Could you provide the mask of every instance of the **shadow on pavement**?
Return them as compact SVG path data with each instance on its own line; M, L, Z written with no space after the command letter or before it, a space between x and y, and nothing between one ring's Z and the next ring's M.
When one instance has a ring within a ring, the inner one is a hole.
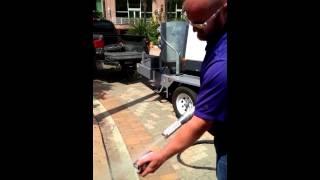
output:
M105 95L107 94L107 91L111 90L111 87L112 85L99 80L94 80L93 83L93 96L97 99L105 99Z
M129 107L134 105L145 100L154 96L158 94L154 92L155 93L152 93L143 97L139 98L135 100L119 106L106 111L106 112L101 113L95 116L96 120L99 122L103 119L109 115L111 115L128 108Z

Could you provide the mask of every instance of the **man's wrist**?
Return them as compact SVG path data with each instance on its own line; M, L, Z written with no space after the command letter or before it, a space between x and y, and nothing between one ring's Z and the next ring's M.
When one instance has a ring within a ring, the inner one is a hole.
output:
M169 152L164 149L161 149L159 152L161 158L163 162L170 158L170 155L167 153Z

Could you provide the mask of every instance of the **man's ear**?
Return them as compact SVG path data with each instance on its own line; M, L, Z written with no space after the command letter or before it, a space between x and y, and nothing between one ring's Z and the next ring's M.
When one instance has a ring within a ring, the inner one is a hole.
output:
M227 7L227 2L224 2L226 3L222 6L225 8Z

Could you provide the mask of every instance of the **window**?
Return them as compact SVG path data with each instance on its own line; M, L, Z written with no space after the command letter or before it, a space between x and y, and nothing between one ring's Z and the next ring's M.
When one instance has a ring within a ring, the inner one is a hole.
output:
M152 1L154 0L147 0L147 10L145 11L150 12L152 13Z
M177 4L177 9L182 9L182 7L183 1L178 1Z
M116 0L116 17L128 17L127 6L127 0Z
M149 0L145 1L147 2L146 17L147 18L151 18L152 16L152 1L154 0ZM144 15L143 9L144 11L143 6L143 0L141 0L142 5L141 10L141 16L143 19Z
M129 8L140 8L140 0L128 0L129 2Z
M183 0L178 0L176 1L168 1L167 8L167 19L170 20L175 19L179 19L181 18L181 14L182 8Z
M127 0L116 0L116 11L127 11Z
M116 17L135 18L140 18L140 12L141 14L141 18L145 17L144 16L143 7L143 0L116 0ZM147 0L146 18L151 18L152 16L152 6L153 0ZM128 15L129 12L129 17Z

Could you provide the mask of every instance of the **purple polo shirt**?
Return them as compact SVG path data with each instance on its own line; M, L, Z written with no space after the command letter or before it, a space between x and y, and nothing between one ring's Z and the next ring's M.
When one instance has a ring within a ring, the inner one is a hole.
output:
M200 89L197 96L194 115L207 121L211 121L218 122L215 124L224 124L223 122L225 121L227 112L227 33L224 33L221 37L216 43L208 42L206 49L206 55L203 62L201 67L200 84ZM216 129L210 129L209 132L215 136Z

